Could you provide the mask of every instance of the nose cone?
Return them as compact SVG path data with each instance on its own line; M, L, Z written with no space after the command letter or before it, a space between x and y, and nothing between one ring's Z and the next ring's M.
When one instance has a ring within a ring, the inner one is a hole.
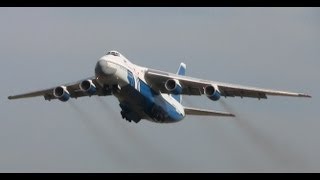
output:
M104 75L113 75L116 71L116 69L112 67L111 68L109 64L108 66L108 62L105 60L99 60L96 65L95 70L95 74L100 76L102 75L106 76Z

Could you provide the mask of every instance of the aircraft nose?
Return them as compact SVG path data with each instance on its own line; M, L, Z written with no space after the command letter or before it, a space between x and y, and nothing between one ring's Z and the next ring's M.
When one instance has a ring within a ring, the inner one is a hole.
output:
M95 74L98 75L111 75L115 73L116 71L116 69L110 66L108 62L105 60L99 60L96 64L95 70Z

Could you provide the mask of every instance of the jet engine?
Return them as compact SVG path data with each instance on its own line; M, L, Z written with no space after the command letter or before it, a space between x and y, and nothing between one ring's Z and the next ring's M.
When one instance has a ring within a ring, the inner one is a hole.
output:
M182 88L179 84L177 80L172 79L168 79L170 80L167 80L165 84L165 88L173 94L181 94L182 92Z
M220 99L220 95L221 96L219 91L214 86L210 85L208 86L206 86L204 90L204 94L210 99L214 101L216 101Z
M65 102L69 100L70 97L70 93L68 92L66 87L64 86L58 86L60 87L56 87L53 91L53 95L61 101Z
M79 85L79 88L83 91L90 95L92 95L97 91L96 88L96 87L92 81L93 80L86 80L82 81Z

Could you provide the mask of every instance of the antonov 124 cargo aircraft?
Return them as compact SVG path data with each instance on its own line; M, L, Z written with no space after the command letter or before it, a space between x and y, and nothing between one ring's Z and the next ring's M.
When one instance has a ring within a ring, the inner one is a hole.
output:
M187 115L222 116L228 116L233 117L234 115L230 113L189 107L184 107L181 103L182 99L182 95L204 95L213 101L218 101L221 96L228 97L246 97L262 99L267 99L267 96L282 96L305 97L312 97L306 94L250 87L199 79L185 76L186 70L186 64L181 63L176 74L139 66L131 62L123 55L116 51L109 51L97 61L95 68L95 76L91 77L72 83L62 85L51 88L8 97L8 99L13 99L43 96L45 100L59 99L61 101L65 102L72 98L77 98L85 96L94 96L92 95L102 96L113 95L118 98L121 111L122 118L130 122L132 121L136 123L143 119L158 123L172 123L181 121Z

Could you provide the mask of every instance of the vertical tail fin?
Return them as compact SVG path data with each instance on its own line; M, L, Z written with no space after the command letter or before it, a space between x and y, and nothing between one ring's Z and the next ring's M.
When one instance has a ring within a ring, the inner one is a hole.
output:
M186 71L186 64L182 62L180 65L178 70L176 74L181 75L185 75Z
M183 75L183 77L186 73L186 64L182 62L181 63L176 74L181 75ZM171 94L172 97L180 103L182 102L182 95L177 95Z

